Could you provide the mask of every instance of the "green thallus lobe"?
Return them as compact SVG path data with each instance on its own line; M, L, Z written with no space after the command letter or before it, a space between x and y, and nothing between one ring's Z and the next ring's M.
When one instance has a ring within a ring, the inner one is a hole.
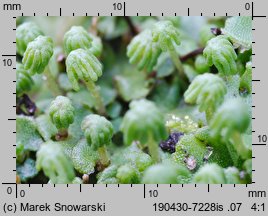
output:
M246 49L250 49L252 46L252 18L249 16L235 16L226 20L225 26L223 30L222 30L224 34L226 34L234 44L236 46L241 46Z
M31 90L31 88L34 84L34 83L31 77L28 73L24 68L22 64L18 63L16 65L16 92L17 96L19 96L24 93Z

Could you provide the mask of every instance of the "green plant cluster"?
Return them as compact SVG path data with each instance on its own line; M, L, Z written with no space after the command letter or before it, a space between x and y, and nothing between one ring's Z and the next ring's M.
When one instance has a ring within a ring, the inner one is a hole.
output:
M21 17L17 19L16 42L17 46L16 83L16 125L17 183L118 184L181 184L192 183L227 184L252 183L252 126L251 122L252 80L252 54L251 17L212 18L198 17L72 17L68 18L56 17Z

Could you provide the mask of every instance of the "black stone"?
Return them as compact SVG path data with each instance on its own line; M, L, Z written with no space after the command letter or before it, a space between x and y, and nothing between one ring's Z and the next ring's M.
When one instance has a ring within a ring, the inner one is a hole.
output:
M171 152L169 153L174 153L175 151L176 145L180 139L184 134L180 132L173 132L175 133L171 133L166 141L161 141L159 147L160 145L160 148L164 151Z

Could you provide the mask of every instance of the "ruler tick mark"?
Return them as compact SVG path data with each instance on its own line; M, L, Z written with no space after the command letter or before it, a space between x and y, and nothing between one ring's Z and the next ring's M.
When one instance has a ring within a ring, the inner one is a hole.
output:
M16 183L16 196L15 196L17 199L18 195L18 187L17 189L18 185Z
M123 2L123 11L124 17L126 14L126 4L127 3Z
M252 21L254 18L254 3L252 1L251 6L251 11Z
M254 18L266 18L266 16L255 16L254 14Z
M146 187L144 183L144 198L146 198Z

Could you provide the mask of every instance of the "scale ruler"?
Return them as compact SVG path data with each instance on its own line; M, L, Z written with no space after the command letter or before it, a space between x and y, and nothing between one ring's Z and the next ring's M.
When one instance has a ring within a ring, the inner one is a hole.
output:
M255 2L239 0L231 2L210 0L198 1L193 0L183 1L168 0L161 2L151 0L143 1L139 0L131 1L95 1L77 0L73 2L47 0L39 2L31 0L7 0L2 2L1 15L1 69L2 77L0 86L1 90L1 121L2 149L0 153L1 163L1 215L23 214L32 215L40 214L49 215L135 215L202 215L206 214L217 215L267 215L268 202L267 197L268 176L266 167L268 160L267 140L259 138L268 135L267 120L267 108L268 76L266 72L267 53L266 47L268 35L267 29L268 25L267 13L268 1L255 1ZM38 184L15 184L16 162L15 146L16 141L15 92L16 77L15 73L16 51L15 33L16 29L16 20L17 16L252 16L253 24L252 30L253 34L253 77L252 81L253 91L252 117L253 125L253 157L253 177L252 184L242 185L198 185L194 184L152 185L123 185L119 184L109 185L68 185ZM11 62L9 66L4 66L3 61Z

